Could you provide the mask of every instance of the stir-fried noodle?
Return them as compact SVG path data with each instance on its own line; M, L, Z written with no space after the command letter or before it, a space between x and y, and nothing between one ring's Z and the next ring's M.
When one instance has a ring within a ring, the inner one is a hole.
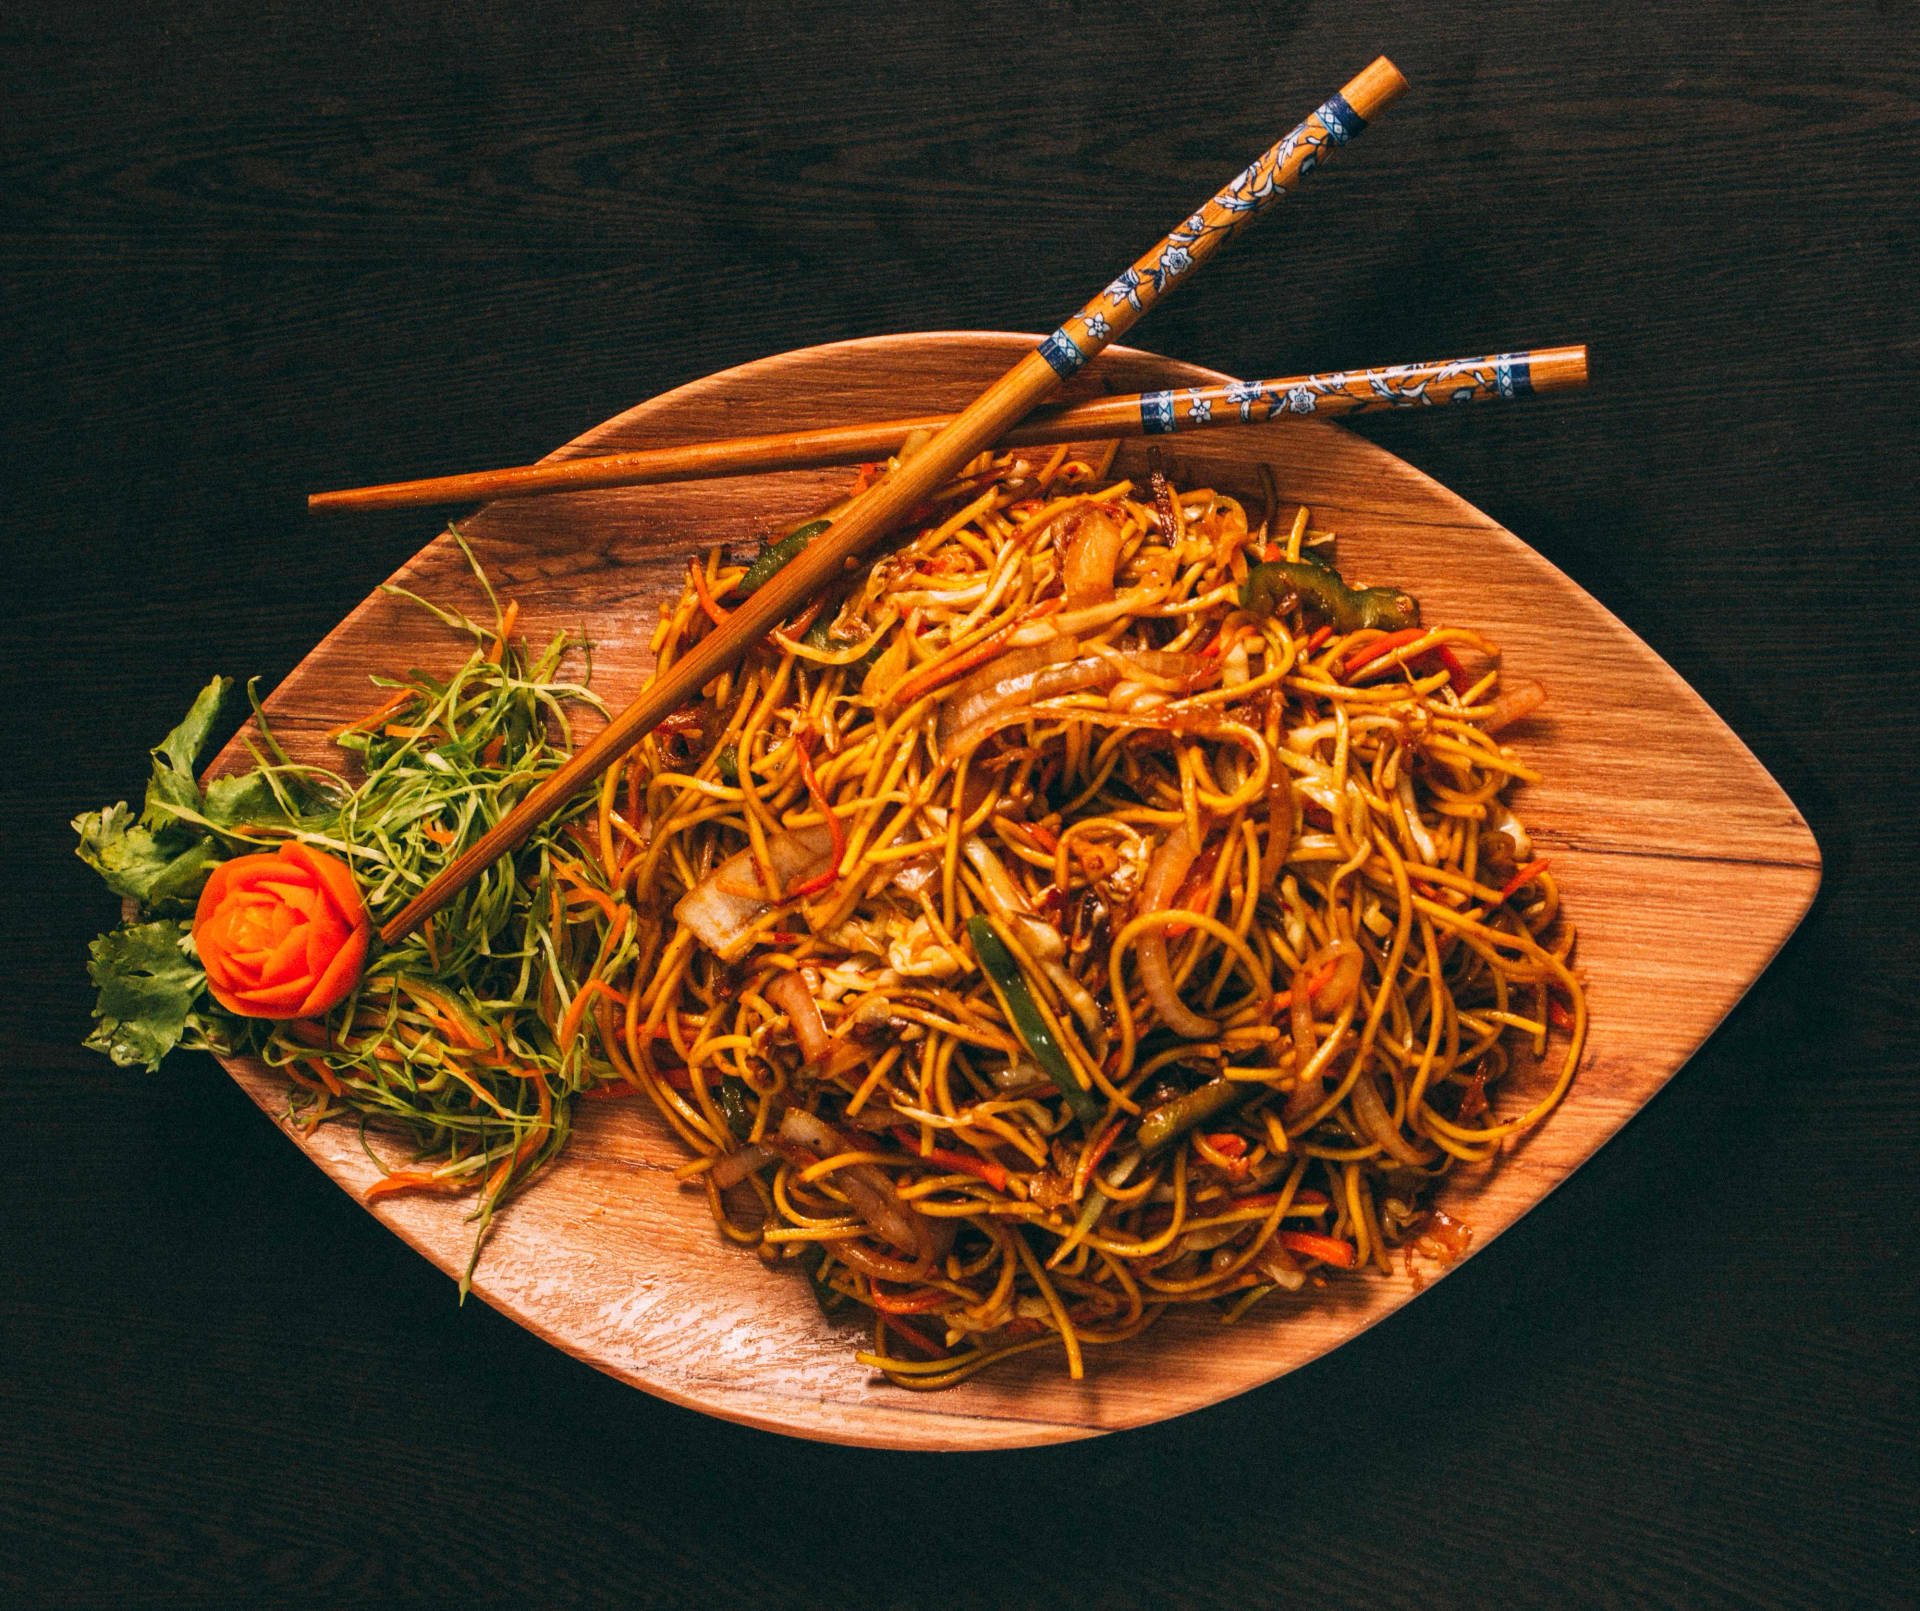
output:
M1272 533L1223 493L1114 479L1111 450L983 456L920 512L895 551L855 571L651 736L601 790L598 828L622 908L634 913L629 965L602 982L590 1015L619 1074L646 1092L687 1145L721 1231L772 1264L800 1264L829 1311L872 1311L871 1364L905 1387L938 1388L1028 1348L1059 1347L1077 1377L1085 1348L1133 1337L1171 1305L1213 1304L1230 1320L1273 1290L1297 1291L1331 1269L1458 1251L1459 1230L1430 1206L1435 1181L1545 1116L1573 1080L1586 1027L1570 923L1503 794L1534 775L1494 735L1539 701L1533 685L1500 687L1496 647L1464 627L1420 627L1415 602L1389 589L1351 590L1315 553L1306 511ZM812 532L809 527L746 567L707 555L655 636L662 665L682 655ZM1547 1064L1538 1101L1503 1118L1488 1103L1516 1061Z

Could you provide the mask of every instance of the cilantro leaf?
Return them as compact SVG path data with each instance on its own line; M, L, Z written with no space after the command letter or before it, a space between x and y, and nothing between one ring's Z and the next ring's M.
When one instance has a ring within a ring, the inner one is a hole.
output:
M199 753L205 748L233 683L231 679L216 676L198 695L184 720L152 751L154 765L141 820L145 827L158 830L174 823L174 805L198 812L203 802L195 765Z
M153 1071L180 1040L206 984L204 971L190 948L187 928L182 922L161 920L123 928L97 938L90 946L89 973L99 991L94 1016L99 1022L84 1044L109 1056L119 1066L142 1064Z
M156 833L136 822L130 807L124 803L79 816L72 823L81 840L76 853L97 870L113 893L131 897L145 905L194 900L211 866L222 858L218 845L180 831Z
M204 830L181 820L178 811L200 812L204 801L194 769L198 755L206 746L233 682L217 676L196 698L185 719L153 751L153 771L138 821L124 802L74 819L73 826L80 839L77 854L99 872L111 890L150 906L193 901L212 866L223 857L218 846L204 837Z
M295 819L265 774L256 771L243 774L214 778L207 783L202 811L207 820L223 830L293 823ZM297 779L288 779L281 782L296 810L305 809L310 791L304 789Z

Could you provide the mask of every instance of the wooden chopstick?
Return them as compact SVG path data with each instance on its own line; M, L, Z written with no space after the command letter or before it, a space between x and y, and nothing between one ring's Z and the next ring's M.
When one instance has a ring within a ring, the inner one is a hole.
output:
M1038 410L1001 436L998 446L1027 446L1122 436L1138 436L1310 414L1322 416L1513 397L1584 387L1588 376L1583 345L1111 397ZM646 485L858 463L891 455L909 434L942 430L955 416L934 415L650 449L318 493L307 500L311 512L344 512L524 498L564 491Z
M897 465L853 501L829 527L732 612L725 623L649 682L633 702L434 879L380 931L387 945L405 936L602 772L660 721L746 654L766 633L840 573L844 565L902 522L911 508L1022 418L1249 223L1352 137L1406 88L1406 80L1385 57L1370 64L997 380L910 458Z

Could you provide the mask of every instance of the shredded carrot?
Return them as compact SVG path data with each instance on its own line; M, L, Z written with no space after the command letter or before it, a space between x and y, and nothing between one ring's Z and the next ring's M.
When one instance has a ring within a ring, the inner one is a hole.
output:
M916 1329L909 1326L897 1317L877 1312L875 1316L882 1331L890 1329L907 1341L919 1348L931 1358L938 1358L945 1352Z
M293 1083L318 1096L324 1097L329 1094L321 1084L300 1073L294 1064L286 1064L282 1071Z
M417 981L409 981L408 989L422 1005L422 1009L454 1043L467 1050L479 1050L487 1044L468 1027L461 1009L447 997L432 988Z
M807 733L796 744L803 780L809 796L825 818L831 837L831 858L823 872L790 887L785 894L786 899L808 898L832 887L839 877L839 866L846 847L844 828L821 789L811 764L812 733Z
M1411 627L1391 632L1351 653L1344 661L1341 672L1342 677L1350 678L1359 670L1426 636L1427 628Z
M1170 902L1170 907L1175 910L1199 911L1192 903L1202 895L1211 883L1219 854L1219 843L1215 842L1209 845L1194 862L1190 873ZM1192 925L1184 922L1168 923L1166 934L1169 940L1179 938L1191 931Z
M1333 977L1337 969L1337 960L1324 963L1307 982L1306 991L1309 998L1315 996ZM1289 989L1272 996L1269 1006L1269 1012L1278 1012L1292 1006L1293 992Z
M802 638L819 616L826 602L825 596L821 595L814 598L798 617L794 618L788 627L784 629L784 635L789 638Z
M1450 683L1456 694L1465 695L1472 685L1472 680L1459 658L1447 644L1440 644L1435 647L1434 654L1448 674Z
M732 613L716 603L708 585L705 565L697 559L689 562L689 577L701 607L715 625L723 625Z
M1550 858L1541 857L1521 869L1500 889L1499 900L1504 901L1530 883L1550 865Z
M329 1093L336 1097L342 1097L345 1093L333 1071L319 1058L302 1057L297 1061L319 1079Z
M401 1192L421 1191L439 1194L456 1194L473 1189L475 1182L470 1176L443 1176L417 1171L400 1171L388 1175L366 1187L362 1194L364 1201L371 1201Z
M1114 1144L1125 1128L1126 1120L1123 1116L1112 1121L1085 1152L1075 1170L1073 1188L1076 1199L1084 1195L1086 1187L1099 1163Z
M538 1148L552 1128L552 1101L547 1081L541 1077L536 1083L539 1105L537 1122L529 1131L527 1136L510 1156L499 1164L489 1178L486 1189L488 1196L495 1196L515 1169L521 1165Z
M894 704L907 704L970 670L996 654L1021 622L1010 621L968 650L934 661L896 686L890 696Z
M937 659L895 687L890 697L892 703L900 705L908 704L993 657L1018 627L1057 612L1064 604L1063 598L1055 597L1046 600L1020 618L1010 621L969 649L942 659Z
M1009 1175L1005 1168L997 1163L957 1152L938 1148L922 1152L912 1131L906 1127L896 1126L893 1130L894 1136L916 1156L941 1165L949 1169L974 1175L1000 1191L1007 1191L1009 1184Z
M499 664L504 656L508 640L517 621L519 606L517 599L509 599L502 614L494 644L487 652L485 657L490 663Z
M1024 838L1042 852L1052 854L1058 847L1058 838L1053 832L1040 824L1020 824L1004 818L995 825L1002 834L1010 830L1018 837Z
M1280 1200L1280 1192L1265 1192L1231 1197L1226 1205L1234 1210L1270 1208ZM1330 1204L1326 1195L1310 1188L1296 1192L1291 1201L1291 1208L1324 1208ZM1170 1213L1166 1222L1170 1223Z
M556 871L574 887L566 897L568 906L597 906L611 923L624 924L631 909L617 905L611 897L587 884L576 875L556 867Z
M930 1289L911 1296L897 1297L883 1289L878 1281L869 1279L873 1308L889 1316L923 1313L947 1307L955 1302L954 1296L938 1289ZM930 1348L932 1344L922 1344Z
M568 890L563 898L571 916L577 915L586 908L596 907L614 923L623 922L623 913L610 896L601 891L590 888L574 888Z
M1355 1261L1355 1249L1353 1244L1336 1238L1312 1232L1296 1230L1284 1230L1278 1233L1277 1240L1290 1251L1344 1268L1352 1267Z
M569 1050L580 1027L580 1021L586 1006L596 994L603 994L625 1006L626 995L601 979L594 979L587 982L576 994L569 1006L556 1033L556 1042L562 1056Z
M377 707L360 718L331 730L328 736L335 738L354 732L371 731L389 716L416 698L418 690L407 688L398 691Z

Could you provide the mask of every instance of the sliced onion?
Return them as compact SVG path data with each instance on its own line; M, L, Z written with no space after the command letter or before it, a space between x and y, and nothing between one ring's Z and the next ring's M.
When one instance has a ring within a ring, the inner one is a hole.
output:
M848 1073L870 1061L870 1052L856 1041L843 1037L833 1041L824 1059L815 1069L819 1078L829 1083L842 1082Z
M1354 941L1338 941L1326 947L1322 957L1322 966L1328 957L1337 963L1332 978L1323 986L1316 1000L1330 1014L1337 1015L1357 996L1364 963L1364 954Z
M1177 1253L1210 1252L1242 1235L1246 1227L1244 1222L1230 1221L1226 1223L1183 1233L1172 1246Z
M1540 707L1547 698L1545 687L1536 681L1521 679L1501 691L1490 704L1487 715L1478 725L1489 734L1496 733Z
M1027 906L1004 865L978 835L969 835L962 843L962 851L969 863L981 877L982 883L989 900L1001 915L1026 912Z
M1059 930L1029 912L1026 902L1000 860L978 835L969 835L962 847L970 863L980 875L988 905L1013 928L1022 946L1054 983L1091 1036L1104 1040L1104 1027L1096 1001L1064 966L1068 948Z
M1218 1032L1217 1021L1192 1013L1180 999L1172 977L1164 930L1156 929L1139 935L1135 948L1141 980L1159 1016L1167 1026L1188 1039L1207 1039ZM1184 822L1176 826L1156 852L1144 878L1139 911L1142 915L1168 909L1198 853Z
M890 881L891 887L896 888L909 895L913 895L930 887L940 875L941 869L940 863L930 856L919 856L899 863Z
M860 1217L883 1239L902 1252L915 1255L918 1280L931 1268L934 1252L932 1232L926 1218L906 1205L884 1173L871 1164L851 1164L835 1172L834 1178ZM780 1123L779 1138L812 1151L824 1158L858 1149L816 1115L797 1107L790 1107Z
M1379 1144L1399 1163L1416 1168L1422 1168L1432 1163L1432 1154L1412 1146L1394 1124L1370 1072L1363 1070L1355 1081L1349 1098L1355 1118L1364 1134Z
M1012 916L1010 924L1023 947L1034 960L1044 965L1059 965L1068 955L1066 942L1060 931L1040 918L1018 913Z
M1150 584L1131 588L1107 601L1064 612L1051 618L1054 629L1061 634L1076 634L1126 615L1134 614L1158 604L1165 596L1168 589L1167 581L1163 579Z
M1125 537L1125 529L1106 506L1091 504L1076 511L1067 524L1064 569L1065 604L1068 610L1107 601L1114 597L1114 578Z
M1325 1078L1312 1078L1298 1081L1288 1095L1282 1111L1282 1122L1290 1130L1305 1119L1325 1098ZM1309 1056L1300 1056L1299 1062L1303 1067ZM1306 1043L1311 1054L1311 1040ZM1299 1047L1302 1043L1296 1039L1295 1046Z
M1091 993L1074 978L1060 960L1038 958L1042 970L1059 991L1092 1040L1097 1057L1104 1057L1106 1031L1098 1005ZM1047 928L1057 944L1063 945L1056 931ZM1035 920L1028 920L1035 927L1046 927Z
M997 685L1047 666L1071 660L1079 655L1078 639L1051 632L1044 640L1031 646L1007 648L954 684L948 703L962 705L971 698L994 690Z
M1305 1069L1315 1052L1317 1043L1313 1026L1316 1007L1330 1014L1338 1014L1357 991L1363 960L1358 944L1350 941L1334 941L1309 955L1294 974L1291 984L1291 1023L1296 1071ZM1330 960L1336 964L1334 973L1316 995L1309 987Z
M988 1070L989 1076L997 1088L1004 1092L1010 1092L1045 1083L1048 1077L1038 1065L1030 1059L1016 1056L1005 1068L993 1068Z
M1251 1262L1251 1267L1287 1291L1298 1291L1305 1286L1306 1274L1276 1237L1270 1240Z
M821 1159L850 1149L838 1132L814 1115L801 1107L788 1107L777 1130L780 1139L808 1149Z
M941 706L940 729L943 741L1004 710L1026 707L1036 701L1112 681L1117 675L1101 659L1080 656L1077 639L1056 635L1035 646L1011 648L960 682Z
M1179 651L1141 649L1128 651L1105 651L1118 661L1126 678L1169 692L1189 692L1208 675L1206 663L1200 655Z
M834 1258L852 1268L873 1278L904 1285L924 1280L933 1268L931 1252L924 1262L917 1260L911 1263L877 1253L859 1241L845 1240L831 1243Z
M1500 815L1489 824L1491 831L1507 839L1512 847L1516 867L1525 864L1533 859L1531 841L1524 827L1513 813L1503 805L1500 809Z
M1141 708L1128 712L1115 712L1103 718L1104 727L1169 733L1181 736L1223 737L1236 732L1236 724L1224 720L1212 709L1179 702L1160 709ZM1085 709L1065 702L1037 701L1030 707L996 712L977 721L947 740L943 759L956 762L1000 728L1031 719L1085 717Z
M758 1143L752 1143L724 1156L711 1169L711 1177L718 1189L727 1190L774 1161L777 1156L770 1148Z
M802 973L797 969L782 972L763 992L767 1000L786 1014L807 1065L817 1065L828 1053L830 1038L817 1004Z
M1425 862L1436 865L1439 861L1438 848L1420 817L1410 770L1403 769L1398 777L1396 791L1406 823L1409 836Z
M1132 714L1169 703L1171 697L1165 692L1133 679L1122 679L1108 691L1108 707L1119 714Z
M1291 847L1293 820L1290 785L1286 771L1276 764L1271 770L1266 790L1268 832L1259 867L1258 877L1261 888L1270 888L1278 874Z
M985 708L949 724L942 715L942 741L947 759L958 759L970 753L997 727L1017 718L1043 701L1086 690L1104 687L1113 682L1117 674L1107 662L1090 656L1057 666L1043 668Z
M772 905L759 891L762 883L751 848L742 850L719 865L674 907L674 918L708 948L727 960L741 948L749 927ZM768 856L777 879L783 888L798 879L816 875L826 867L832 848L832 834L826 825L777 833L768 840Z

